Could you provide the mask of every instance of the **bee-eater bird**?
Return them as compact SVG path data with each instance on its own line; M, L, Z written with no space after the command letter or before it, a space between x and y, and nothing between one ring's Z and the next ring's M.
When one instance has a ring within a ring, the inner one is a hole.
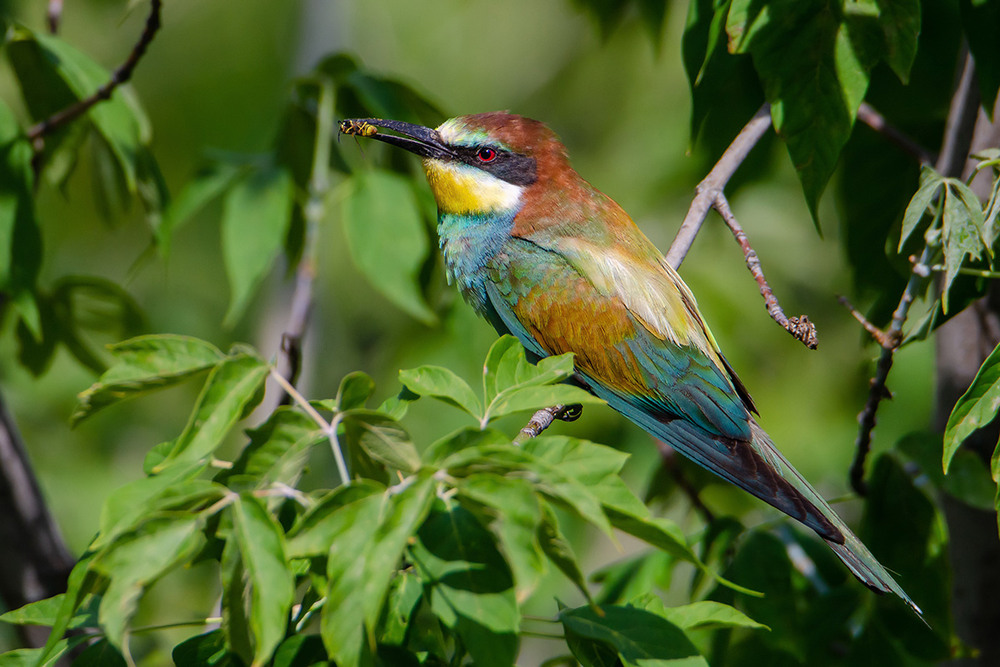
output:
M341 132L374 138L419 155L439 210L438 232L448 272L472 307L502 334L514 334L528 351L539 357L574 352L577 381L636 424L702 466L742 488L816 531L858 579L877 593L894 592L919 614L920 610L828 504L788 462L757 423L755 406L748 392L722 354L686 284L619 205L582 178L570 165L565 147L545 124L528 118L499 112L456 117L433 129L393 120L353 119L340 122ZM398 133L383 134L378 127Z

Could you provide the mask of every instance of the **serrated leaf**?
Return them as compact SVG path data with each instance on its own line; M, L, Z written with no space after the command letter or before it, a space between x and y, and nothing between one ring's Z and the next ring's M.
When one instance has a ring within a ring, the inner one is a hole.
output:
M376 411L356 409L342 413L342 421L345 431L344 439L350 445L359 448L373 459L405 473L415 472L420 467L420 457L408 434L399 422L384 414Z
M447 503L439 499L419 530L417 543L411 550L413 559L428 588L431 609L441 622L460 637L476 665L487 667L507 667L514 663L519 645L518 633L520 617L511 570L498 549L493 534L477 520L474 514L458 503Z
M449 369L437 366L426 365L413 369L399 371L399 379L409 390L421 396L428 396L433 397L461 409L478 420L482 412L482 407L480 401L471 388L465 381Z
M816 222L819 199L833 171L841 150L850 135L858 108L868 88L869 71L884 51L884 37L875 33L873 26L877 8L873 2L842 3L838 0L773 0L762 7L752 0L733 0L727 21L730 52L750 53L769 102L775 130L784 141L800 179L807 203Z
M327 554L334 540L343 532L349 529L355 519L371 509L371 504L360 504L343 512L339 511L352 503L357 503L375 495L382 495L385 491L385 487L370 480L356 480L349 485L338 487L321 499L302 516L288 533L287 554L289 559L311 558Z
M195 338L167 334L137 337L108 347L116 363L100 377L97 383L78 395L78 403L72 417L73 424L77 423L101 409L122 400L173 385L214 366L225 357L215 346Z
M599 611L586 607L561 610L559 616L565 630L570 648L577 654L575 646L581 640L596 641L616 652L627 666L636 666L707 667L707 663L681 629L657 614L630 606L602 606Z
M260 391L270 371L270 366L254 355L239 353L225 359L214 367L208 377L185 429L175 441L164 461L154 467L153 472L158 472L177 462L196 461L208 456L222 444L224 438L235 424L261 399Z
M977 260L984 250L984 216L978 199L964 183L956 179L947 179L943 207L943 249L945 257L945 276L942 291L942 301L944 312L948 313L948 291L964 262L966 255Z
M358 171L352 176L347 193L343 200L342 214L349 250L355 263L371 284L393 303L409 314L429 325L438 319L427 305L417 283L419 272L430 252L427 231L420 217L410 183L402 177L382 170Z
M253 666L266 664L277 646L284 637L294 593L294 578L289 568L284 547L284 534L261 500L245 493L232 505L233 537L238 544L241 558L246 571L251 595L249 614L250 627L255 641Z
M1000 408L1000 346L997 346L984 361L968 389L957 401L950 415L945 429L942 467L947 474L952 459L965 439L973 432L993 422Z
M384 495L371 496L353 504L350 513L340 511L337 516L347 524L330 548L327 559L327 574L329 586L321 620L321 634L330 657L338 664L358 664L365 640L374 629L381 613L390 583L409 540L427 515L433 498L434 481L429 473L418 473Z
M139 598L149 586L173 568L189 560L201 549L205 541L203 530L204 524L201 517L182 514L173 516L166 515L149 519L133 531L120 537L95 556L91 568L107 577L110 582L101 599L99 615L100 624L110 641L117 647L122 647L128 624L136 610Z
M902 252L903 246L922 219L924 214L930 207L943 184L944 178L928 165L921 168L920 179L920 185L907 206L904 215L899 243L897 251Z
M250 440L231 467L216 478L229 485L240 480L256 488L265 488L277 483L294 486L303 472L311 448L327 439L326 435L310 417L297 409L282 406L271 415L265 423L258 427L247 431Z
M283 247L290 221L294 194L292 178L286 169L270 167L257 170L231 187L225 196L222 224L222 246L224 263L231 290L231 302L224 321L230 326L244 313L257 287L266 275Z

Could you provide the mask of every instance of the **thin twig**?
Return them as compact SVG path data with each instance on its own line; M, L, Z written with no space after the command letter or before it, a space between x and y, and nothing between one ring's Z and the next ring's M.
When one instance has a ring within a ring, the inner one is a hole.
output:
M51 34L57 34L61 18L63 6L63 0L49 0L47 12L47 20L49 29Z
M125 62L112 73L110 80L89 97L83 99L41 121L28 130L27 136L31 140L35 157L33 161L37 173L38 161L44 149L44 136L60 126L78 117L100 101L109 99L116 88L130 79L133 71L160 27L161 0L151 0L151 10L143 32ZM50 12L53 6L60 3L51 3Z
M838 300L866 330L882 347L889 347L893 345L886 332L882 330L869 321L864 314L859 311L844 295L838 295Z
M761 107L733 141L707 175L696 188L696 194L677 234L666 256L666 260L674 269L678 269L689 251L696 236L719 195L752 149L760 140L771 126L770 106L766 104Z
M862 102L857 112L857 118L868 126L894 143L901 149L922 164L930 165L936 163L936 156L886 120L884 116L866 102Z
M339 416L329 423L317 411L278 370L272 367L271 375L288 395L292 398L321 429L326 435L330 443L342 484L347 485L350 479L346 464L337 435L337 427L339 423Z
M582 405L578 404L570 405L556 405L538 410L514 439L515 444L521 444L527 440L538 436L556 420L569 422L577 420L582 414Z
M736 219L724 195L719 191L713 205L723 218L743 251L747 267L757 282L768 313L772 318L795 338L811 349L816 349L818 344L816 327L805 315L789 318L784 313L763 274L761 263L742 227Z
M301 367L302 339L307 329L313 305L313 288L316 272L319 227L326 215L326 198L330 189L329 168L330 145L333 131L334 97L332 82L325 78L320 85L317 113L314 149L307 202L303 208L305 231L302 256L298 264L288 323L282 335L277 364L283 377L292 385L296 384ZM287 405L291 400L287 392L280 402Z
M919 259L912 263L911 274L888 327L880 344L882 348L870 386L869 394L864 407L858 418L859 429L855 445L855 456L850 469L850 483L855 492L862 496L866 495L867 487L864 477L866 460L870 451L872 432L876 424L876 415L880 402L891 395L886 386L887 379L893 363L895 353L902 341L902 331L911 305L919 292L932 277L926 269L932 264L939 247L926 245ZM952 100L941 150L936 165L937 171L948 178L960 176L971 146L972 134L979 103L978 89L974 84L974 62L966 51L962 73Z

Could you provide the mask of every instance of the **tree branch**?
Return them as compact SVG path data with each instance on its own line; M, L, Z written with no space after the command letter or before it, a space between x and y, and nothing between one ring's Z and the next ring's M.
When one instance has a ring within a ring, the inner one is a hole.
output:
M529 439L536 437L546 430L556 420L571 422L577 420L582 414L582 405L577 404L557 405L541 409L537 411L514 439L515 444L519 445Z
M716 209L724 219L744 253L747 266L760 288L769 315L795 338L811 349L817 349L816 329L806 316L788 318L783 312L775 295L764 277L760 261L741 226L732 212L724 193L724 188L750 152L771 126L770 107L765 103L737 136L705 178L696 186L696 193L683 222L666 256L666 261L675 269L679 268L690 249L711 208Z
M932 277L927 269L932 263L937 248L925 245L922 255L913 265L909 279L895 310L889 327L879 341L881 351L865 405L858 417L859 429L855 444L855 456L850 469L850 484L861 497L867 494L867 486L864 477L866 460L870 451L872 432L877 422L876 415L880 402L891 395L886 385L896 352L903 339L902 332L910 307L918 293ZM966 50L963 69L952 100L941 150L935 169L944 176L960 176L969 153L979 105L979 96L975 81L974 63Z
M305 220L305 233L302 256L298 264L288 323L282 335L277 361L277 366L281 375L292 385L296 384L301 367L302 339L307 329L313 305L313 288L316 272L319 227L326 215L326 200L330 187L329 172L330 144L333 134L334 94L332 82L325 78L320 86L316 120L316 132L307 203L303 208L303 216ZM292 398L286 393L281 400L281 404L288 404Z
M6 606L11 609L64 592L67 579L75 560L66 546L57 525L50 513L27 456L26 450L13 419L0 397L0 594ZM17 626L26 646L37 647L45 645L49 629L35 626Z
M98 102L109 99L116 88L130 79L133 71L160 27L161 0L151 0L151 10L143 32L125 62L112 73L110 80L89 97L83 99L45 119L29 129L27 136L31 141L35 156L35 171L39 171L37 162L44 148L44 136L60 126L83 114ZM50 29L54 31L58 24L58 19L62 4L57 0L49 4Z
M930 165L936 163L936 156L897 128L889 123L879 112L866 102L862 102L857 112L857 118L862 122L894 143L901 149L922 164Z

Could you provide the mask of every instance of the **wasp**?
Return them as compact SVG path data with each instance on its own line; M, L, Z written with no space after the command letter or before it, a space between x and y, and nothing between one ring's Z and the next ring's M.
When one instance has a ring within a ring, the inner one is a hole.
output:
M376 135L378 131L377 127L363 120L350 119L340 121L339 126L341 133L356 136L370 137Z

